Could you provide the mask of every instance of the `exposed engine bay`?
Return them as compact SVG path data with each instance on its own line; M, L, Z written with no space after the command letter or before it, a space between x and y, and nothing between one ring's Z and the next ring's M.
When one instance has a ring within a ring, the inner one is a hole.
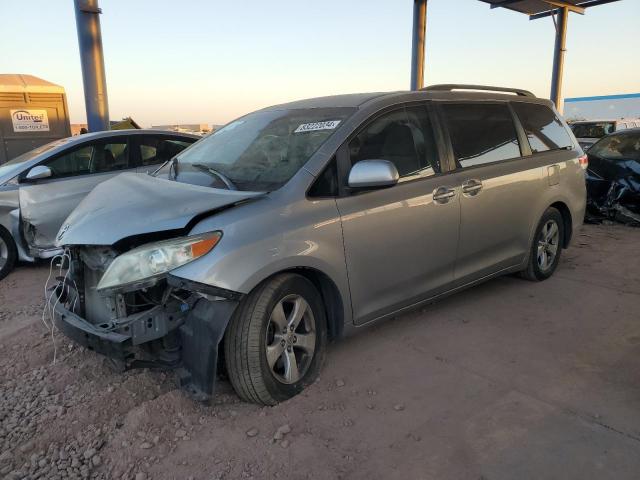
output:
M123 287L98 291L97 285L107 269L119 253L111 247L84 246L67 249L62 257L69 266L64 275L56 278L58 282L49 298L49 306L53 309L56 326L72 339L92 350L107 355L120 370L139 367L154 368L178 368L182 385L197 399L207 401L212 394L217 360L217 349L229 319L237 304L238 295L182 281L165 274Z

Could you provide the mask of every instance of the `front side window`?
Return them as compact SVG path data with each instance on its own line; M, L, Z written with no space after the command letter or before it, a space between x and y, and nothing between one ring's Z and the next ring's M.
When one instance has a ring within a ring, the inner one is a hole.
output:
M60 139L38 147L22 154L5 163L0 164L0 177L12 173L17 173L20 168L26 163L34 159L38 155L42 154L52 149L63 145L71 141L71 137L68 138Z
M521 155L517 134L511 113L506 104L479 104L442 104L443 117L448 129L456 161L459 167L465 168L515 158Z
M176 157L174 161L162 168L157 174L167 173L175 167L175 178L179 181L219 188L232 188L249 191L272 191L278 189L297 173L312 156L356 109L348 107L323 108L257 111L235 121L204 138Z
M44 164L52 170L52 178L61 178L96 173L102 173L121 170L129 168L127 146L126 140L116 142L98 143L81 147L61 155Z
M350 157L352 165L363 160L381 159L390 161L396 166L400 177L404 177L432 175L441 171L432 129L427 110L424 106L416 106L403 108L383 115L366 126L349 144Z
M90 174L90 166L93 150L93 146L86 146L61 155L45 164L52 170L52 178L60 178L79 175Z

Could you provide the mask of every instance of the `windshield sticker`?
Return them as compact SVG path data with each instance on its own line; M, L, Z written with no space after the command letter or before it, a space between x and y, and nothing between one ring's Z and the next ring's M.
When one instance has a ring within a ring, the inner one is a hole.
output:
M326 130L333 130L338 126L341 121L339 120L334 120L332 121L327 121L310 123L302 124L295 129L294 133L301 133L313 131Z

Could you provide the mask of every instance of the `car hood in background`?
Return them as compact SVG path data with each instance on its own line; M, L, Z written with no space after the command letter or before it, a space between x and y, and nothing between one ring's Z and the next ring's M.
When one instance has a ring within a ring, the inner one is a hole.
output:
M78 245L112 245L123 239L137 235L183 229L197 216L239 203L265 194L257 192L230 191L192 185L134 173L125 173L100 184L83 200L62 225L56 240L57 246Z

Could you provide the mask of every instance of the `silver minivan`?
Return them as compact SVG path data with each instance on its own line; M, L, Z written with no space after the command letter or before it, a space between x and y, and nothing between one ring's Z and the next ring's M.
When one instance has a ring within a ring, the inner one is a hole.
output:
M123 174L98 186L67 219L57 238L70 268L51 295L49 306L57 328L86 347L109 356L122 368L151 365L178 368L182 386L200 401L211 397L218 365L225 369L240 398L269 406L294 396L317 377L328 341L493 277L518 271L524 278L538 282L551 276L585 215L585 155L551 103L523 90L441 84L415 92L352 94L299 101L260 110L234 121L179 154L152 176Z

